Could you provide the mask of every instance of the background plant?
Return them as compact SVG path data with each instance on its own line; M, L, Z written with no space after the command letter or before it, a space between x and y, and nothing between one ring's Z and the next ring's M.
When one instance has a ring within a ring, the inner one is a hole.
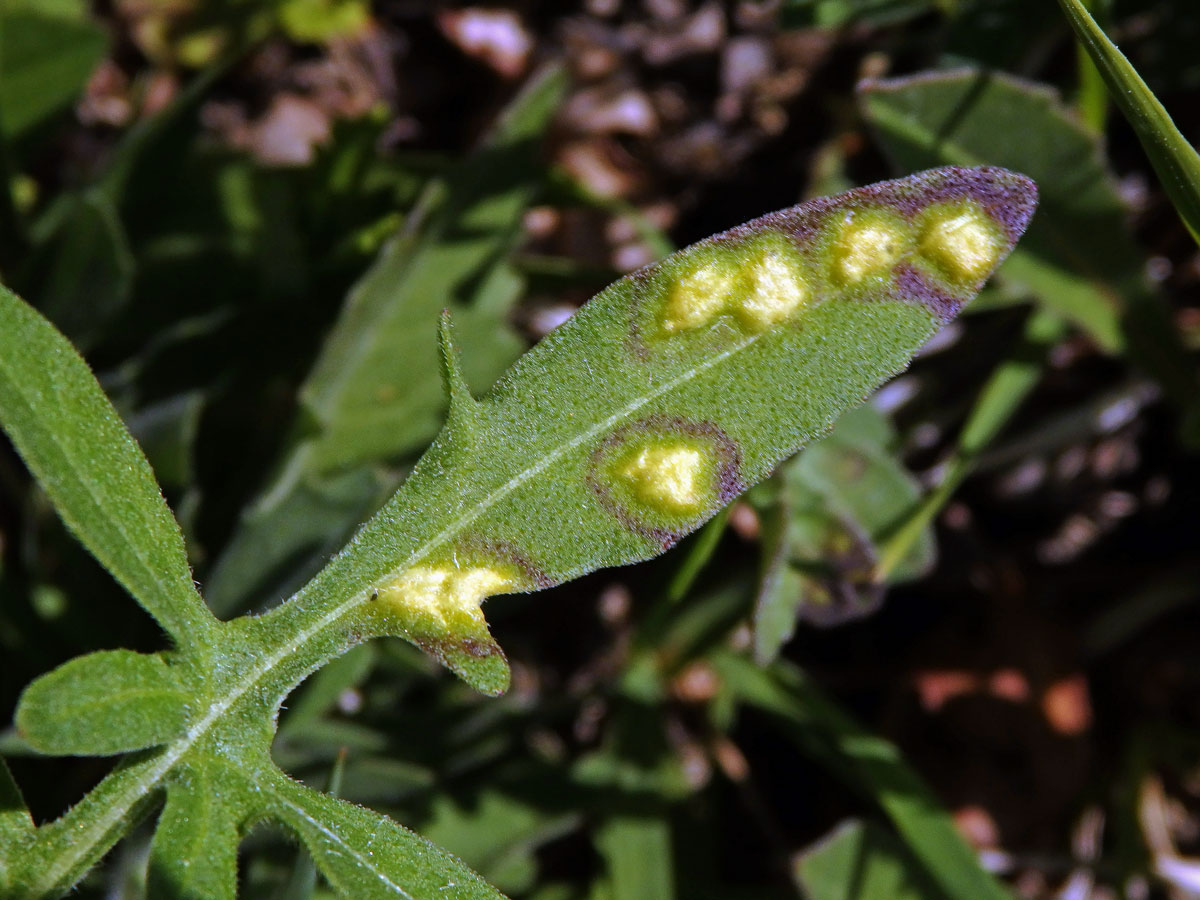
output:
M84 351L144 447L183 524L197 579L222 616L270 605L299 586L392 489L441 422L435 312L452 306L468 382L478 392L570 301L666 249L656 223L681 244L809 193L824 194L926 164L988 162L1028 171L1044 186L1039 224L958 338L927 358L823 451L803 455L729 518L655 565L595 576L561 592L488 604L518 677L506 699L484 702L435 675L406 645L367 645L323 670L289 700L272 756L289 771L323 788L337 769L339 795L385 810L455 852L505 890L520 895L706 896L802 890L981 894L976 867L947 837L952 825L894 752L816 692L817 683L900 744L947 805L1013 876L1045 887L1186 873L1187 829L1169 825L1168 803L1188 803L1195 730L1190 601L1195 597L1186 454L1194 251L1121 119L1105 115L1095 79L1065 64L1066 20L1046 4L796 4L780 25L731 9L720 14L725 37L672 48L669 11L526 15L525 31L544 54L569 42L577 80L548 144L541 139L556 103L498 118L510 62L463 63L455 18L376 8L374 30L301 36L264 3L164 13L158 26L124 5L103 29L69 3L7 8L3 40L23 48L44 34L39 70L20 79L20 53L4 52L5 281L38 304ZM4 480L3 685L9 704L33 677L89 649L159 649L161 636L67 537L11 455ZM1119 3L1105 22L1189 135L1189 9ZM3 749L39 821L54 817L103 774L104 761L39 761L11 734ZM245 894L309 890L309 869L275 833L259 831L242 847ZM284 169L265 125L295 111L297 96L339 123L306 165ZM870 568L902 576L930 573L858 623L829 631L806 625L766 671L744 663L742 623L756 616L753 648L765 663L785 639L794 612L823 624L880 607ZM148 830L129 839L81 889L138 896ZM330 100L303 64L353 66L402 38L409 50ZM902 523L870 516L942 485ZM862 500L862 473L888 486L888 504ZM468 160L455 159L487 121L501 122ZM793 853L828 831L835 836L792 868ZM70 113L108 41L117 66L105 64ZM927 524L941 511L937 565ZM941 63L947 75L894 80ZM202 54L170 52L199 34ZM291 38L258 45L279 24ZM858 75L873 76L848 108Z

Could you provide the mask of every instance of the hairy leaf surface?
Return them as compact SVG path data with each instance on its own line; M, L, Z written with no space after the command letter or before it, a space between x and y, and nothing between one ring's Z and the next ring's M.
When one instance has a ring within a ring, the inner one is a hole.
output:
M67 889L166 794L151 861L153 884L182 897L231 896L238 838L261 821L274 821L302 840L326 879L347 897L496 897L497 893L456 858L376 813L316 792L282 775L270 756L278 708L298 683L325 663L374 635L398 635L424 648L485 693L507 688L508 667L479 607L488 595L547 587L601 566L629 563L663 552L906 365L918 348L975 294L1025 230L1037 200L1032 181L1005 170L945 168L803 204L714 236L613 284L515 365L483 399L471 397L443 318L440 345L450 411L444 429L398 494L306 588L269 614L221 622L196 608L177 531L138 451L82 361L48 322L5 292L0 311L23 339L0 346L0 418L84 542L168 624L179 648L154 658L121 653L86 656L34 682L17 717L48 751L95 752L142 746L63 817L34 831L11 876L16 897L54 897ZM129 734L89 741L69 727L82 680L106 668L122 690L88 702L129 723ZM162 727L143 727L147 707L165 707ZM44 349L53 350L49 376L38 368ZM112 494L93 494L89 473Z
M838 415L906 365L915 351L973 295L1014 244L1034 211L1032 182L1003 170L947 168L861 189L778 212L701 242L613 284L518 362L482 401L470 398L446 337L444 350L451 396L448 424L399 493L301 596L319 598L329 580L362 593L354 619L366 633L399 633L429 650L479 689L495 693L506 688L508 674L502 653L491 639L477 604L488 595L554 585L600 566L628 563L654 556L694 529L785 457L829 428Z

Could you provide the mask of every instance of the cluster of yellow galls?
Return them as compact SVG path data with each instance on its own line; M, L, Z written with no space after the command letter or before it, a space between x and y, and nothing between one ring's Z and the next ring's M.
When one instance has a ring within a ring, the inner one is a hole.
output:
M846 214L829 243L830 278L841 288L853 288L872 278L886 275L909 252L930 263L949 280L960 285L974 284L989 272L1003 253L1005 244L988 215L974 203L930 210L913 225L882 209L865 215ZM666 336L703 327L722 315L730 315L749 332L759 333L793 316L809 302L812 291L797 250L780 242L760 241L735 256L732 250L713 250L706 259L675 275L661 310L659 326ZM699 513L711 491L705 476L707 469L703 452L686 444L657 443L644 448L615 473L639 500L667 514L684 515Z
M1006 244L985 212L972 202L929 211L914 226L884 209L863 214L847 212L829 243L829 275L835 286L851 289L875 277L887 275L904 256L912 253L930 263L949 280L960 285L973 284L989 272L1003 252ZM712 249L675 277L660 311L659 326L664 335L701 328L723 315L730 315L747 331L760 332L793 316L810 301L813 290L797 251L791 247L765 241L740 252Z

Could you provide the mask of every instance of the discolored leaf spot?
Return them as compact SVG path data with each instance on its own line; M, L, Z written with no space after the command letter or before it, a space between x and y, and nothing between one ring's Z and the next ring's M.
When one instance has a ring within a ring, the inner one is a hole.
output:
M666 297L661 314L661 331L668 335L681 331L694 329L708 324L726 311L736 286L737 278L732 259L716 250L709 259L688 260L676 275L674 284L665 291ZM682 268L690 263L692 268Z
M644 301L635 308L639 315L634 329L655 339L669 339L683 332L700 331L720 322L725 340L741 335L759 333L796 316L812 296L812 286L802 258L795 245L783 235L764 233L744 239L698 245L659 265L648 280Z
M623 427L605 438L595 450L587 480L605 508L630 529L654 539L667 547L743 490L739 475L740 455L736 444L713 423L654 417Z
M973 285L986 277L1005 253L1006 239L994 221L973 201L965 201L960 204L935 207L926 213L917 250L922 259L932 264L949 281L963 285Z
M847 210L844 221L837 229L831 247L830 274L833 282L847 288L855 288L867 282L889 275L895 264L911 245L910 227L900 217L882 209L866 209L861 211Z
M751 256L745 271L746 283L737 308L737 316L745 327L752 331L761 331L791 317L803 307L810 294L810 287L806 281L794 250L784 247L780 241L762 241Z
M399 634L422 648L484 693L496 695L506 691L511 676L503 651L491 636L480 605L487 597L546 586L546 578L508 548L465 542L446 557L409 568L372 589L364 611L372 631Z

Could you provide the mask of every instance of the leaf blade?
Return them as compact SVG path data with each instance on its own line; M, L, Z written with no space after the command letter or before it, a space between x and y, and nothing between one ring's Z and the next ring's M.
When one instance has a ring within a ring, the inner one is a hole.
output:
M320 793L280 776L271 787L281 821L300 836L323 875L346 896L386 900L440 900L452 888L454 897L466 900L503 900L502 895L448 852L377 813Z
M359 618L367 633L398 633L423 646L481 690L497 692L495 664L501 657L476 606L483 596L559 583L602 565L618 565L650 558L707 519L747 485L762 478L778 461L826 430L838 415L900 369L959 303L978 289L982 268L952 298L941 293L931 307L915 298L937 294L914 269L916 249L890 262L898 279L912 278L924 286L912 294L886 280L846 288L821 281L827 274L812 274L813 298L791 326L742 328L719 317L678 344L643 337L666 308L670 291L726 251L757 280L778 254L801 253L814 273L825 273L836 253L834 236L870 225L889 203L910 205L914 223L945 204L996 191L996 217L1010 216L1004 253L1032 215L1032 184L999 170L944 169L776 213L706 241L610 287L518 362L477 405L471 429L448 427L394 498L306 590L319 595L336 579L340 595L361 591L368 599ZM625 469L643 440L652 457L678 452L698 466L704 492L679 516ZM466 578L480 596L432 597L431 578L454 595Z
M59 755L107 755L146 748L166 741L180 734L186 724L189 695L161 655L146 655L127 650L100 651L73 659L31 683L21 695L16 718L19 731L40 752Z
M0 287L0 330L6 337L0 348L0 423L68 526L92 554L109 570L176 641L189 631L197 638L213 620L195 589L178 525L167 507L146 460L81 357L54 327L7 289Z

